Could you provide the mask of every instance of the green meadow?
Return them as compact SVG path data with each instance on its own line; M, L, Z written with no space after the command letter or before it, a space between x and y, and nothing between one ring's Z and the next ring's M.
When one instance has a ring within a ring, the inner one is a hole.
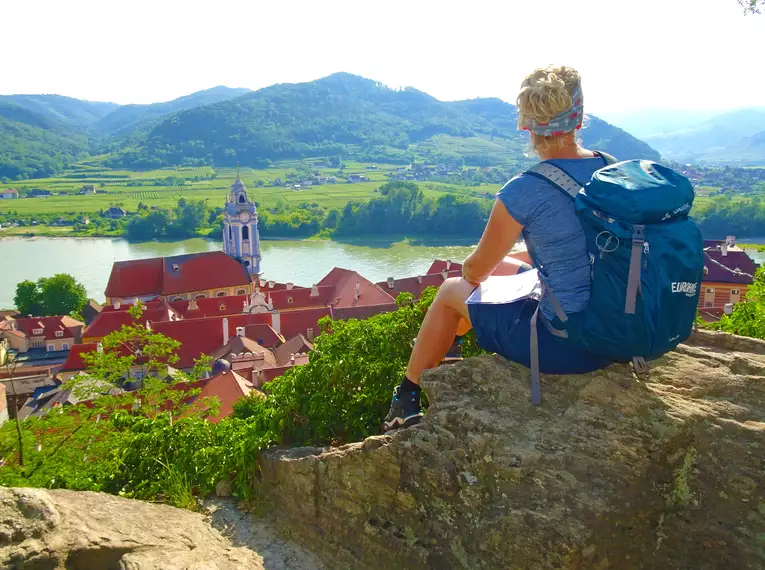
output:
M120 206L129 211L135 211L139 203L165 208L173 207L181 197L191 200L205 200L212 206L223 204L230 185L234 182L237 172L235 168L214 169L210 167L173 168L145 171L112 170L89 164L79 166L58 177L14 182L1 187L13 187L20 191L38 189L50 191L53 196L0 200L0 212L16 211L21 215L68 213L97 213L112 206ZM254 198L264 207L272 207L279 197L294 205L304 202L315 203L329 207L342 207L350 200L369 200L375 196L375 190L387 180L385 172L396 167L381 168L376 171L366 171L363 165L351 163L345 170L345 174L363 174L369 178L369 182L325 184L298 190L282 186L271 186L278 177L285 181L288 173L295 170L290 164L264 170L241 168L239 174ZM102 193L81 195L77 193L86 185L92 185ZM322 176L334 176L338 169L318 169ZM426 193L441 194L438 190L425 189ZM257 186L259 179L263 184L262 188Z

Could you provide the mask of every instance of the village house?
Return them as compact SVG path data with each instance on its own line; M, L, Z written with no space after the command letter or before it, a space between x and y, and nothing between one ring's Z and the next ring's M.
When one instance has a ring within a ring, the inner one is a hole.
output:
M749 287L753 282L757 265L744 250L736 246L735 236L729 236L724 241L704 240L704 273L698 306L701 316L708 320L718 320L722 314L732 311L732 307L746 297Z
M96 193L96 189L94 185L83 185L81 189L78 193L78 194L85 195L95 195Z
M1 195L0 196L3 199L14 199L19 197L19 195L18 190L12 188L8 188L3 190Z
M17 353L26 353L31 350L38 349L50 352L68 351L75 344L80 342L82 330L85 324L68 316L52 316L48 317L41 317L11 318L0 322L0 337L7 340L9 348Z
M128 213L120 207L111 207L105 212L104 212L103 216L110 219L117 219L125 217Z

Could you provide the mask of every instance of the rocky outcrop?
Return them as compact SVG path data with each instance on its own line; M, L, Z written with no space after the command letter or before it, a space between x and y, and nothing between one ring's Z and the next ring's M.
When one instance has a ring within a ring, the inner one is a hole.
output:
M399 568L424 569L760 569L765 567L765 343L722 334L700 333L654 364L649 379L636 379L627 365L616 365L595 374L543 378L543 406L530 406L527 370L489 355L428 372L423 382L431 406L422 425L335 449L305 448L272 452L264 455L260 490L283 530L322 555L329 567L359 569Z
M38 570L66 569L71 570L278 570L319 570L311 555L270 537L267 529L260 527L254 529L248 518L226 504L214 504L207 518L201 514L166 506L125 499L106 494L60 490L0 488L0 568ZM226 537L211 526L210 522L226 531Z

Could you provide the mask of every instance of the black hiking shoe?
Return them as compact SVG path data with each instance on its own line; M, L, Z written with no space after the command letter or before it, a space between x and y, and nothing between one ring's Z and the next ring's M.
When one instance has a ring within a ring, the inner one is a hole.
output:
M421 421L423 414L421 406L419 393L409 392L402 392L399 385L394 388L393 398L390 409L384 421L382 429L385 432L414 425Z

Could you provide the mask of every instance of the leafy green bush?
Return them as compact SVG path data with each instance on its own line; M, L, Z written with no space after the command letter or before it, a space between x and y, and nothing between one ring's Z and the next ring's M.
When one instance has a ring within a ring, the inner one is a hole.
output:
M719 322L710 324L705 326L714 330L720 330L744 336L765 339L765 265L756 271L754 281L747 293L746 302L736 304L731 315L723 315Z
M297 445L344 443L378 433L390 401L392 389L404 373L413 341L437 290L429 288L418 303L408 293L398 296L399 310L362 320L334 321L327 319L321 322L324 332L317 338L308 364L289 369L285 375L265 385L266 399L257 393L236 403L234 415L214 424L204 419L211 407L206 402L201 410L175 398L170 409L165 408L172 397L152 383L139 392L99 398L90 404L55 410L40 418L29 418L23 422L25 466L18 465L15 425L8 423L0 428L0 455L5 463L0 469L0 484L103 491L135 498L165 501L185 508L194 505L192 495L208 495L222 482L229 484L235 496L246 498L252 491L259 452L274 443ZM105 351L91 363L91 375L118 385L129 368L135 365L134 358L110 355L108 348L116 342L131 342L152 356L144 366L149 370L158 370L160 360L172 354L174 341L157 339L155 333L126 327L104 342ZM463 343L466 355L479 352L474 336L467 335Z

